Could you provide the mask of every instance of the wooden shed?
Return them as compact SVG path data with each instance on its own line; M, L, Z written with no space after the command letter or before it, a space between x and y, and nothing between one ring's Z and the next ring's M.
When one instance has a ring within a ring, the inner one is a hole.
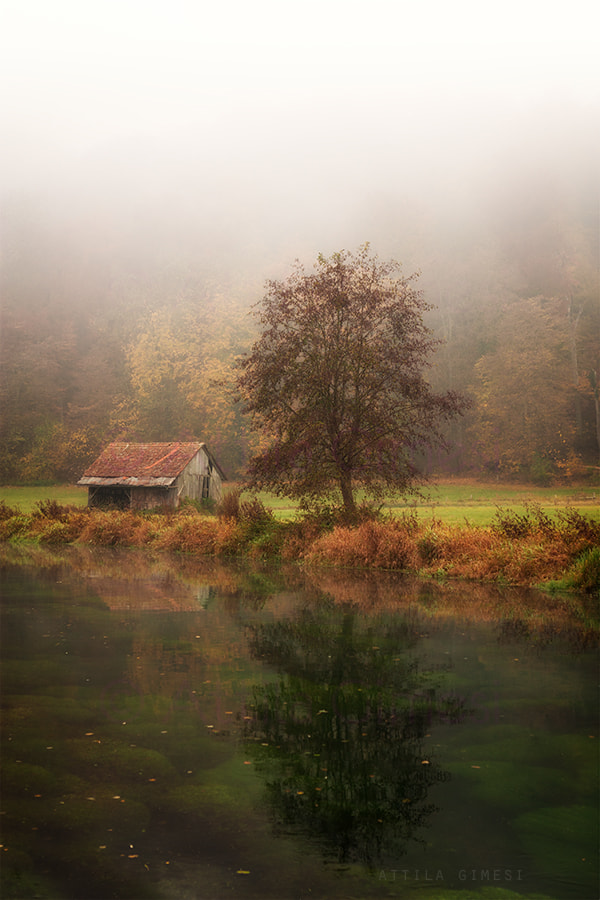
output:
M149 509L157 507L177 508L183 499L219 501L222 497L222 485L225 475L204 443L188 442L138 443L115 442L110 444L84 473L77 483L88 487L88 506L98 507L109 506L133 509Z

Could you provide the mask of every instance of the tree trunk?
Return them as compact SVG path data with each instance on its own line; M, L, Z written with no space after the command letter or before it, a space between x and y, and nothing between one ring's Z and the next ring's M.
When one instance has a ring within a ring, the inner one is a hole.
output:
M353 493L351 477L349 473L342 473L340 476L340 485L344 509L349 518L354 518L356 515L356 506Z
M583 310L583 305L576 314L574 314L572 297L569 297L568 316L569 345L571 362L572 382L575 389L574 396L576 427L576 431L578 436L582 433L583 427L583 420L581 402L581 398L578 392L579 384L579 368L577 342L577 331L580 318Z

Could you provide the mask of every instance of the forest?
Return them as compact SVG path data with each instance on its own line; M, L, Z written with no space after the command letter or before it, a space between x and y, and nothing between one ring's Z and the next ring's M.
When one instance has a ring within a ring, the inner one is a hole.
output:
M108 198L103 209L96 196L92 221L89 216L90 197L64 207L41 196L7 195L3 204L0 478L3 484L73 482L108 440L205 440L231 479L240 479L248 454L257 440L231 396L231 379L237 357L248 352L257 335L252 308L261 299L266 278L286 276L296 258L309 267L331 240L325 227L315 235L301 218L277 240L260 221L228 222L233 209L213 203L210 220L191 209L177 221L162 219L159 201L140 192L124 203ZM541 172L519 171L497 191L489 185L476 204L439 207L432 198L386 196L353 211L343 235L347 241L369 240L373 253L400 261L403 273L421 272L418 284L429 304L426 323L442 343L427 375L435 390L459 390L472 401L468 412L448 426L450 450L419 461L427 473L550 483L554 480L599 479L600 308L598 278L598 225L592 164L568 179L549 179Z

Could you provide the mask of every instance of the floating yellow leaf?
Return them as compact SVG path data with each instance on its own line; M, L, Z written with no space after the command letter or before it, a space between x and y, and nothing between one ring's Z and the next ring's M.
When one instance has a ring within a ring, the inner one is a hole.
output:
M245 875L250 874L250 872L249 870L245 870L239 869L241 870L237 870L237 874L241 874Z

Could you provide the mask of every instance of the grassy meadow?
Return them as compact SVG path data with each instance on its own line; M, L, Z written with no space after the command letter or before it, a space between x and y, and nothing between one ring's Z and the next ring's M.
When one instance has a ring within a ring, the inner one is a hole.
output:
M540 487L532 485L488 483L472 480L445 480L427 485L422 491L422 496L403 499L391 499L382 506L383 511L399 515L412 511L421 519L435 519L447 524L465 524L488 527L492 522L498 509L513 508L520 511L533 503L550 515L568 506L586 515L600 518L600 486L562 486ZM39 501L52 500L63 505L86 507L87 501L87 489L76 485L51 485L47 486L0 486L0 501L11 507L17 507L24 513L30 513ZM280 520L290 520L296 516L298 505L291 500L263 492L258 494L259 499ZM234 489L235 485L226 485L226 491Z
M17 507L24 513L30 513L38 502L48 500L53 500L62 505L87 506L87 488L71 485L50 485L48 486L0 486L0 502L4 502L8 507Z
M444 480L422 488L422 496L387 500L382 507L382 511L395 515L403 515L408 512L413 513L423 520L434 518L446 524L465 524L481 526L489 526L494 519L497 509L514 508L521 511L534 503L551 516L559 509L572 508L583 514L600 518L600 487L578 486L567 486L539 487L532 485L485 483L472 480ZM298 507L293 501L267 493L258 493L260 500L273 511L276 518L284 520L291 519L296 515Z

